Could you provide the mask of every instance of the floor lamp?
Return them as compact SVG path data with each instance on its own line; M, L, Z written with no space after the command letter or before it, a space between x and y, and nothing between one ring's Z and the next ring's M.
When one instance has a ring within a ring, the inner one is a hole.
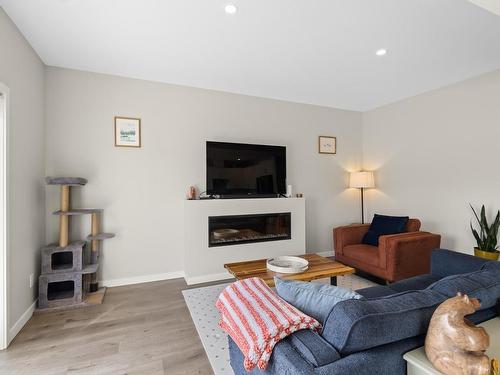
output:
M359 188L361 192L361 208L362 224L364 224L364 189L371 188L375 187L374 181L374 177L373 172L369 171L361 171L355 172L350 173L349 188Z

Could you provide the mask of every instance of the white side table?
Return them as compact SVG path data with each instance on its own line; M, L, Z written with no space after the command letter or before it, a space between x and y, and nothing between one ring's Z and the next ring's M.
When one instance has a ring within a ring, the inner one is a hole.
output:
M420 347L403 355L403 357L407 362L407 375L443 375L440 371L436 370L434 366L429 361L425 353L424 347ZM490 346L486 353L491 358L500 358L500 318L497 317L478 325L484 327L490 336Z

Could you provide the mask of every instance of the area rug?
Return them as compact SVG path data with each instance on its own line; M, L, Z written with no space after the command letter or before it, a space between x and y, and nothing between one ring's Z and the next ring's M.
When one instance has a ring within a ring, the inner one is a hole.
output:
M215 303L220 293L229 284L225 283L212 286L198 288L185 290L182 292L187 306L213 370L215 375L234 374L229 363L229 355L227 335L222 331L218 325L219 319L219 313L215 307ZM348 275L346 276L338 277L338 285L354 290L377 285L370 281L355 275ZM329 279L316 280L318 282L329 283Z

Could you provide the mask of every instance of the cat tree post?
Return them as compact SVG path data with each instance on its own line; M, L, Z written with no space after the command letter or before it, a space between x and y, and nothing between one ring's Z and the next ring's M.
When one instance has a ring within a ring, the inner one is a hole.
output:
M69 215L60 215L60 223L59 246L64 247L68 246L69 238ZM65 212L69 211L70 207L70 185L61 185L60 208L61 212Z
M93 213L91 216L91 235L93 239L91 241L91 264L98 264L99 241L95 238L99 235L99 218L98 213ZM90 275L90 292L94 292L98 290L97 272Z

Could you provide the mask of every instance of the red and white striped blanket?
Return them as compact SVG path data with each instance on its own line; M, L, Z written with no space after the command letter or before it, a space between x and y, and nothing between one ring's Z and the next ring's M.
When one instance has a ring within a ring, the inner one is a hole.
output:
M266 369L274 347L278 342L295 331L303 329L311 329L316 330L320 329L320 323L313 318L306 315L275 294L261 278L250 278L234 282L221 293L216 303L217 308L221 314L220 327L228 333L241 350L245 358L244 367L249 372L257 366L262 370Z

